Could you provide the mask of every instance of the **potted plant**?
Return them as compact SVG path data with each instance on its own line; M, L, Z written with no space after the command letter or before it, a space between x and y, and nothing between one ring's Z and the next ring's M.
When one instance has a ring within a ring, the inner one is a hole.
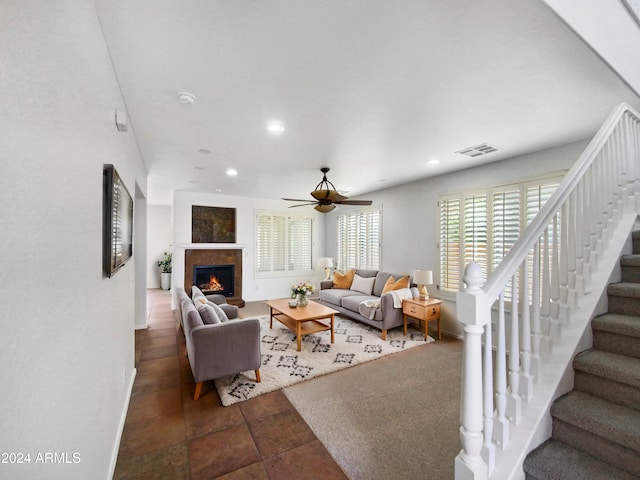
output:
M171 285L172 261L172 254L168 252L163 252L164 258L157 261L157 265L161 268L161 288L165 290L169 290Z

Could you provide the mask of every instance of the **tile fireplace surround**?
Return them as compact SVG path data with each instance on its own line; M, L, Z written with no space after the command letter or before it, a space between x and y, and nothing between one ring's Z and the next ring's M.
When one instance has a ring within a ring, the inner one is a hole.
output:
M226 299L228 303L236 305L240 307L244 306L244 300L242 300L242 248L225 248L205 249L201 248L193 249L185 248L185 256L184 289L189 295L193 284L193 274L194 266L203 265L226 265L231 264L235 265L234 284L234 296Z

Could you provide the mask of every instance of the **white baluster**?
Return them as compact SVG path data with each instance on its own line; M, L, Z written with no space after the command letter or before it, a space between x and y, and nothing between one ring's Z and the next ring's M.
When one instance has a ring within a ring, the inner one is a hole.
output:
M566 227L564 231L566 234L566 249L567 281L567 294L566 303L568 307L568 312L576 307L577 301L576 283L577 283L575 239L577 229L576 225L577 217L576 212L577 204L576 193L575 190L568 198L566 204L566 211L567 215L566 222Z
M574 238L575 242L575 286L576 300L583 297L585 293L584 262L583 237L584 237L584 225L588 223L584 215L584 211L585 201L583 193L585 180L583 177L577 185L576 196L576 204L574 209L575 213L575 234Z
M570 221L569 202L565 202L562 206L561 212L560 233L559 271L559 293L560 291L558 321L561 327L566 328L569 323L569 286L568 282L569 278L568 272L569 244L569 225Z
M559 313L560 309L560 267L559 252L560 246L558 213L555 213L553 221L553 231L551 256L552 254L550 269L551 267L550 293L551 297L551 303L549 335L551 339L554 343L558 341L560 337Z
M507 378L506 355L506 334L505 319L504 296L504 290L499 297L497 335L496 366L496 422L494 423L493 440L500 448L505 449L509 440L509 422L506 417L507 395Z
M549 270L551 258L550 259L549 236L549 227L547 226L544 232L543 245L542 276L541 315L541 328L542 338L540 352L542 358L548 358L551 352L552 342L550 334L551 314L550 274Z
M541 325L541 310L540 285L541 281L540 272L540 244L539 241L534 245L533 262L532 287L532 317L531 321L532 345L532 352L531 373L534 377L536 382L540 382L542 362L541 351L542 334ZM546 228L544 234L548 234Z
M484 381L483 394L484 424L484 441L481 455L487 465L489 476L495 465L495 447L493 440L494 406L493 397L494 393L493 378L493 374L492 327L490 321L485 327L485 341L483 353L484 354L483 365L483 383Z
M522 346L521 353L521 359L522 363L518 393L523 398L526 403L530 402L533 396L533 378L531 374L531 331L530 316L529 293L528 282L529 278L528 265L526 258L523 264L522 299L522 327L521 342Z
M481 287L483 280L480 268L477 264L471 263L465 268L464 281L467 286L466 290L457 294L457 307L458 317L464 325L463 362L460 437L462 449L455 459L454 471L456 480L486 480L488 476L487 466L481 455L483 439L482 346L482 335L485 324L490 323L490 305L485 305L486 301Z
M520 366L519 343L519 329L518 306L518 276L516 271L512 279L512 299L511 318L510 322L511 330L509 350L509 394L507 398L507 418L516 426L520 423L521 415L521 398L519 395L519 374Z

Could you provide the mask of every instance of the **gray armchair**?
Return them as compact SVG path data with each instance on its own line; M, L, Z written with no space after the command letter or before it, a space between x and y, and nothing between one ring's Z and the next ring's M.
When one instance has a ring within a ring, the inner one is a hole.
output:
M185 334L188 360L196 383L194 401L199 399L203 382L209 380L254 369L257 383L261 381L259 369L261 362L260 337L260 323L256 318L227 321L216 323L206 324L191 299L182 288L177 288L176 292L183 329Z

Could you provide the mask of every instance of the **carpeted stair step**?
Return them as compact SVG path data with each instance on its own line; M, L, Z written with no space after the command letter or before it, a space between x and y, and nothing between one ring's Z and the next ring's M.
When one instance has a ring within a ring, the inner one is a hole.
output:
M640 283L640 254L635 254L631 255L625 255L620 258L620 262L622 275L621 280L623 282L633 282Z
M635 231L631 233L633 234L632 235L633 253L636 254L640 254L640 231Z
M610 284L607 289L608 299L608 309L609 313L617 313L627 315L640 315L640 283L624 282Z
M623 355L640 358L640 317L609 313L594 318L591 323L591 327L593 331L593 348Z
M530 453L525 460L523 466L526 480L600 480L604 479L613 480L637 480L637 477L616 467L595 458L562 442L554 440L548 440Z
M640 410L640 359L598 350L588 350L577 355L574 360L573 365L575 372L574 389L632 409Z
M621 469L634 475L640 476L640 411L621 406L579 391L574 391L556 400L550 409L553 420L552 439L560 441L591 455L602 461L616 466Z

